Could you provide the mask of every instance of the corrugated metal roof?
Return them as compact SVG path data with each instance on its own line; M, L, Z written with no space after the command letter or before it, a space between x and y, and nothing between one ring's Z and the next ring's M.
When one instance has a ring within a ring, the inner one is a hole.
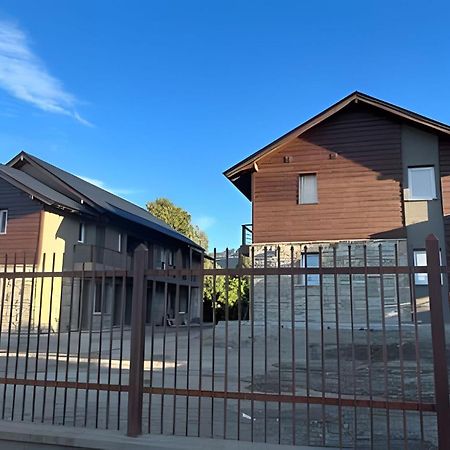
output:
M84 213L88 212L86 208L81 204L76 202L68 197L40 182L26 173L11 167L1 164L0 165L0 177L11 183L17 187L29 191L29 193L44 202L51 205L55 204L60 205L66 208Z
M13 164L21 156L43 169L80 194L80 196L85 198L100 208L105 212L146 227L197 248L202 249L198 244L172 228L165 222L157 218L146 210L124 199L86 181L49 163L26 152L22 152L8 164ZM57 193L64 197L61 193Z

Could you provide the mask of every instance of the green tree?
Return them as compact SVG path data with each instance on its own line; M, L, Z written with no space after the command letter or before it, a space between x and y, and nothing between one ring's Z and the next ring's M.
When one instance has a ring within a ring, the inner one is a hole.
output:
M225 306L228 302L228 312L230 320L237 319L240 311L241 317L244 320L248 315L249 282L248 277L239 277L235 276L226 278L224 275L217 274L214 281L210 275L204 277L204 290L203 297L205 305L209 305L210 311L213 307L216 312L216 320L223 320L225 313ZM174 229L200 245L206 250L208 249L208 238L205 232L199 229L197 225L193 224L191 216L187 211L165 198L158 198L155 200L147 203L147 208L153 215L162 220ZM205 258L205 268L212 268L213 266L211 261Z
M191 216L187 211L182 208L177 206L172 202L166 198L157 198L157 199L146 204L148 211L158 218L162 220L177 231L181 233L201 246L206 250L208 249L208 238L205 232L201 230L197 225L193 224Z

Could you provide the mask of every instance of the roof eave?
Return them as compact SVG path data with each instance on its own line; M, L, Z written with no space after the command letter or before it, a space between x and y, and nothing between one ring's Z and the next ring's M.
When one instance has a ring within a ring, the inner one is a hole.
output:
M223 172L224 176L236 185L232 179L244 171L249 170L254 163L276 150L289 141L299 136L341 110L354 101L360 101L368 105L378 108L407 120L411 121L419 125L427 127L444 134L450 135L450 126L416 113L370 96L361 92L355 91L290 131L233 166Z

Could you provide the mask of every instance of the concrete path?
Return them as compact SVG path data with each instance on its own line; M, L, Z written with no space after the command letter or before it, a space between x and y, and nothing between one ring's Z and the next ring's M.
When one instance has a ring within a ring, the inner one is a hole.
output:
M136 450L142 449L151 450L196 450L200 448L204 449L227 450L280 450L280 448L288 450L319 450L319 447L282 446L271 444L253 443L230 440L215 440L203 438L147 435L136 438L127 437L123 433L115 431L105 431L86 429L81 430L67 427L0 421L0 447L10 450L40 449L59 450L75 449ZM334 449L327 446L327 450Z

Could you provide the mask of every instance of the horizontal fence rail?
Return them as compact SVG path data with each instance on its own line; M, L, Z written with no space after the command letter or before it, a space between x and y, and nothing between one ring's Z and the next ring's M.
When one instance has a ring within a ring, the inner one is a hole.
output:
M363 448L450 448L447 361L445 346L445 324L448 320L448 267L439 265L439 245L435 239L427 239L427 267L410 267L402 241L374 245L308 246L251 246L247 257L241 255L233 267L228 253L219 261L216 254L196 266L191 252L184 268L149 269L147 248L137 247L131 271L95 263L77 263L68 269L55 255L45 255L42 261L28 260L9 254L0 268L0 407L2 419L121 430L132 436L155 433L234 439L284 444Z

